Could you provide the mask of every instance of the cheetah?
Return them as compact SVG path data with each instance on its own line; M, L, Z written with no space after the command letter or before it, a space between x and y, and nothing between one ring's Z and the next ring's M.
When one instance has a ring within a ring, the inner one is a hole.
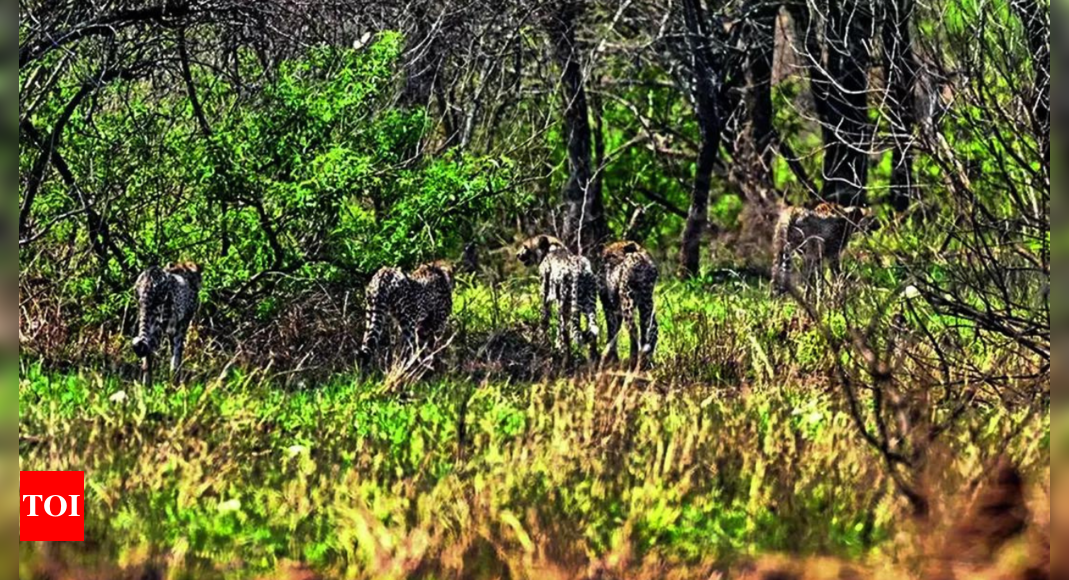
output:
M360 352L361 363L365 365L370 362L380 344L389 319L400 328L406 356L418 354L421 349L432 349L441 337L452 310L452 293L455 285L453 266L444 260L420 265L411 275L398 268L382 268L373 277L366 290L366 324Z
M154 354L161 342L162 334L169 339L172 353L171 360L172 379L176 379L182 363L187 332L198 305L198 297L202 283L202 275L199 265L191 263L170 264L167 268L149 267L136 280L135 291L139 309L138 334L132 342L133 351L142 361L142 380L148 386L152 380Z
M659 275L656 265L648 252L635 242L628 241L611 244L602 250L601 281L603 307L605 311L609 342L606 352L606 359L617 360L617 343L622 323L627 325L630 338L630 353L632 363L638 365L640 355L645 359L651 357L657 346L659 332L654 305L654 291Z
M554 346L570 360L572 341L571 335L573 330L578 340L587 344L591 360L596 360L598 329L596 312L598 285L590 261L584 257L572 254L559 239L543 235L534 237L524 242L517 254L519 261L529 267L539 264L542 307L541 329L543 337L548 337L552 306L556 304L558 317L558 330ZM587 323L586 331L582 331L582 320L585 316Z
M782 295L788 291L792 283L792 263L795 255L801 254L803 261L802 279L807 296L823 282L823 267L826 263L835 277L841 273L840 255L855 233L872 231L876 223L867 208L839 206L833 203L823 203L811 210L799 207L787 207L783 209L775 227L773 246L774 261L772 271L772 289L774 295Z

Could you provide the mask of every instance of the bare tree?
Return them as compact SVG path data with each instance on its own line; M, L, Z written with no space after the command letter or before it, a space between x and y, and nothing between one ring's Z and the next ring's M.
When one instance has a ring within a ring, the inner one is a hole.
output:
M773 123L775 114L772 95L773 69L776 44L775 32L781 3L770 0L755 0L747 7L746 56L749 79L749 100L747 104L749 111L750 137L756 158L754 179L770 189L775 180L773 170L775 130Z
M996 8L961 3L957 7L971 18L966 29L948 25L941 34L927 40L926 53L944 56L928 64L944 78L952 78L947 63L955 65L954 106L947 110L944 122L953 125L954 131L925 130L919 143L925 156L938 167L947 196L946 207L954 217L943 229L939 245L924 253L898 256L903 264L909 264L917 286L938 312L962 321L976 330L975 340L1005 341L1025 360L1037 360L1042 372L1049 373L1050 327L1047 307L1049 282L1050 197L1047 156L1049 149L1049 72L1034 73L1049 53L1049 27L1027 25L1032 19L1024 19L1019 32L1003 26ZM997 160L979 167L974 158ZM1028 56L1037 55L1028 74Z
M721 82L713 47L713 38L709 17L701 0L683 0L682 5L692 78L691 93L701 133L701 142L697 160L690 206L683 235L680 256L681 273L685 276L696 276L699 272L701 247L708 224L709 199L714 169L718 160L723 128L723 115L719 109Z
M567 243L581 253L596 252L601 243L609 236L600 183L594 176L593 142L581 48L577 40L577 31L585 4L580 0L559 0L550 4L543 18L544 26L553 47L553 53L560 68L560 80L564 113L564 131L567 142L569 177L563 193L564 237Z
M822 199L846 205L866 205L868 196L868 175L869 155L872 147L873 129L869 117L869 73L874 22L872 5L866 0L809 0L805 3L790 6L802 40L798 48L809 70L812 94L823 135L824 149Z
M1013 0L1012 5L1023 27L1034 74L1029 110L1035 135L1040 144L1044 173L1049 188L1050 159L1049 154L1050 126L1050 48L1050 4L1041 0Z

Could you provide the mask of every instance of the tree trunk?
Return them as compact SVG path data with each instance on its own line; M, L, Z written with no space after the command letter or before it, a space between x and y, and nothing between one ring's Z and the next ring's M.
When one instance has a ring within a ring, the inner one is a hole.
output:
M890 202L896 211L905 212L916 198L911 145L917 123L915 92L918 75L918 64L913 51L910 24L914 9L914 0L888 0L883 28L884 62L887 78L887 95L893 145Z
M562 91L564 100L564 119L570 174L563 193L564 232L565 242L578 252L586 254L596 251L608 236L608 229L601 192L593 183L594 169L592 154L592 136L580 49L576 41L576 27L581 8L577 2L567 0L560 3L545 24L554 46L555 55L561 68Z
M863 0L830 0L823 11L827 18L821 33L815 16L807 6L795 6L793 10L797 23L805 27L801 32L806 40L803 58L808 62L814 100L822 128L825 152L824 159L822 200L848 205L867 205L868 152L871 147L872 128L868 118L868 79L872 25L871 7ZM823 50L819 38L827 40ZM821 58L826 51L827 59Z
M692 277L699 275L702 241L708 225L708 211L712 177L718 156L723 126L717 103L720 86L710 42L704 9L700 0L684 0L682 4L687 31L687 42L690 52L693 74L692 91L701 133L701 144L687 220L683 235L680 257L681 276Z
M691 203L683 236L680 261L682 274L686 279L700 274L700 261L702 241L708 226L708 211L712 174L718 155L718 143L711 142L703 139L698 159Z
M845 205L867 205L866 191L872 131L868 116L868 77L870 61L869 47L872 30L872 12L865 0L830 0L827 36L829 40L827 68L831 77L828 89L828 117L822 120L834 137L826 144L824 198Z

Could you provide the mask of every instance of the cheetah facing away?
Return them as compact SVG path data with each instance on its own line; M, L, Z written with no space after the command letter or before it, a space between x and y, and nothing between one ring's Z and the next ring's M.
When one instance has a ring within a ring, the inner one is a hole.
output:
M659 332L654 307L654 292L658 277L657 267L649 253L636 243L628 241L615 243L608 246L602 251L602 298L608 330L608 344L605 355L608 360L617 360L617 344L622 322L627 325L630 338L630 352L632 364L639 365L641 356L644 362L653 355L657 345Z
M802 258L802 279L807 297L823 282L823 266L827 265L835 277L841 273L841 254L855 233L872 231L876 223L867 209L859 207L845 207L830 203L823 203L811 210L799 207L784 207L776 224L773 242L774 261L772 271L772 289L775 296L788 292L792 283L793 258L800 254Z
M374 276L366 289L366 327L360 351L360 361L365 365L371 361L382 340L383 335L391 321L400 328L406 356L417 354L422 349L433 349L441 338L447 321L452 311L452 294L454 287L454 273L452 265L443 261L421 265L409 275L397 268L382 268Z
M173 378L177 378L182 362L187 331L198 304L198 297L202 283L202 275L198 265L191 263L171 264L165 268L151 267L144 271L136 281L135 289L139 310L138 333L132 344L135 354L142 359L142 380L147 386L152 380L154 354L164 335L169 339L172 352L171 367Z
M572 333L576 334L576 340L587 344L591 360L597 360L597 281L588 258L572 254L559 239L543 235L526 240L517 254L517 258L528 267L539 264L542 308L541 329L543 337L548 337L552 306L557 305L558 329L555 344L557 350L562 351L570 360L572 344ZM587 319L587 329L582 331L582 318Z

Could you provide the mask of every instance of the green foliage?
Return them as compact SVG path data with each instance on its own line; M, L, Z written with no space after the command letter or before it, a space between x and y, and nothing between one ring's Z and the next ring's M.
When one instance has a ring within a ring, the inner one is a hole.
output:
M710 218L713 223L724 229L731 230L736 230L739 226L739 219L744 207L744 201L740 196L732 194L726 194L716 198L710 209Z
M53 376L32 365L19 375L20 430L23 434L55 433L64 455L33 446L20 449L20 469L84 469L88 472L87 533L103 558L126 562L148 553L169 553L176 573L216 578L241 561L244 577L270 571L286 560L302 561L318 570L347 570L371 577L383 558L401 557L398 552L379 552L383 545L398 547L435 529L434 540L409 556L432 563L478 529L503 546L522 533L530 541L607 556L628 546L636 558L730 562L742 554L785 551L864 557L888 541L897 530L897 508L878 461L856 438L852 421L823 390L794 385L759 389L742 398L704 389L665 394L630 390L623 405L589 382L539 384L518 392L500 384L469 385L441 379L416 386L405 403L378 395L374 384L340 377L309 390L287 391L258 376L233 373L214 382L143 389L92 373ZM1007 438L1011 427L1027 420L1049 441L1049 420L991 410L975 414L975 444L967 429L949 441L961 458L953 467L966 481L984 468L973 445L992 445L1029 461L1042 461L1042 445L1029 437Z
M261 81L260 91L250 94L227 77L195 68L194 83L208 126L206 135L189 96L157 96L145 82L120 83L110 87L94 110L79 109L69 128L68 161L86 189L109 199L109 218L122 233L112 240L120 252L109 252L105 261L80 258L70 263L36 263L41 274L62 267L67 285L62 294L94 305L89 314L99 320L115 316L117 304L94 304L90 297L100 295L100 276L126 286L129 274L150 263L192 258L204 264L208 291L239 288L266 272L291 273L302 279L336 279L350 273L367 273L387 264L409 265L426 258L455 257L478 224L509 216L529 200L510 186L514 175L511 160L450 151L428 157L422 150L429 126L425 110L392 105L397 62L404 43L398 34L385 33L364 50L317 48L269 73L248 53L241 57L242 75ZM34 209L39 222L77 208L77 202L58 180L48 181ZM50 242L73 238L77 248L93 248L93 241L77 223L65 222L51 231ZM48 126L69 93L52 100L37 114L40 124ZM20 166L26 168L33 156L20 154Z

